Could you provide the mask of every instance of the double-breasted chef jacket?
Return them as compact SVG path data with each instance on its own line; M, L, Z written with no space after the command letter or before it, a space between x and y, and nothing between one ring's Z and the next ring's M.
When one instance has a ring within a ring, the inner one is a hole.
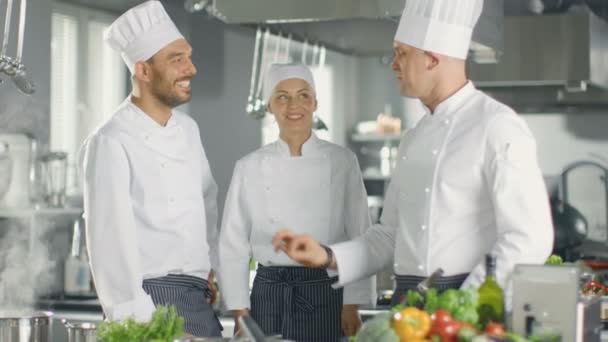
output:
M397 275L428 276L438 268L442 268L447 276L471 272L462 287L479 286L485 277L484 254L491 252L497 256L497 278L504 287L516 263L544 263L552 249L553 233L547 194L537 159L535 140L524 121L511 109L476 89L469 81L465 86L425 115L416 127L404 133L400 146L397 165L387 191L381 222L356 240L331 246L336 256L339 273L339 286L373 273L392 262Z
M187 115L174 110L165 127L161 126L137 107L128 98L119 107L113 116L85 140L80 156L84 180L84 200L86 223L87 243L92 271L98 295L106 316L114 321L131 315L140 320L147 320L155 309L151 298L142 288L143 280L174 274L190 275L207 279L209 272L218 266L217 243L219 235L217 231L217 187L211 173L196 123Z
M322 243L329 244L354 238L361 235L370 225L366 193L356 156L345 148L318 138L313 133L302 147L302 156L292 158L287 144L280 139L257 150L237 162L226 200L220 236L220 261L219 276L222 295L229 310L250 308L249 287L249 261L251 256L264 266L300 266L285 255L274 251L271 241L272 237L279 229L288 227L299 233L309 234ZM369 304L374 296L374 279L366 278L345 286L343 304ZM328 271L329 276L336 276L335 272Z

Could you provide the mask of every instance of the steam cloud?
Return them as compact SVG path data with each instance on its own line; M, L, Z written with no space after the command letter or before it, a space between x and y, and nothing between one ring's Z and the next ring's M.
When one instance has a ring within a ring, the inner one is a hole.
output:
M11 314L20 314L33 311L35 302L39 294L46 290L50 287L56 264L49 260L49 252L46 244L40 241L44 235L43 227L25 227L17 222L10 222L2 237L0 237L0 316ZM29 240L30 229L36 229L36 240L32 251L30 251Z

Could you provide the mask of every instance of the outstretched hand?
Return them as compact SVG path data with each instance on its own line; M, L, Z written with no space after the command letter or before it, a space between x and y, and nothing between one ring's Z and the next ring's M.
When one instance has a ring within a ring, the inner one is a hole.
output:
M293 260L305 266L313 268L319 268L326 264L328 256L326 251L318 242L308 235L299 235L287 229L282 229L273 236L272 243L275 251L281 251L287 254Z

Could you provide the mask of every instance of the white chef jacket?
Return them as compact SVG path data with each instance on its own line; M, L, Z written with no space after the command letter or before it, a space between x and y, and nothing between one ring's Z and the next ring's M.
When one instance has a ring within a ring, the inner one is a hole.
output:
M471 272L462 287L479 286L485 276L484 254L491 252L497 255L497 279L504 288L515 265L519 263L543 264L552 250L553 232L548 201L542 176L537 162L535 141L525 122L511 109L477 90L469 81L463 88L440 104L432 114L427 113L415 128L404 134L399 148L399 159L386 195L381 223L368 230L364 236L353 241L331 246L336 256L339 273L339 284L345 284L370 274L393 261L395 274L402 275L428 276L440 266L447 276Z
M162 127L127 99L119 107L111 118L87 138L81 150L80 160L84 177L84 200L88 252L97 292L106 316L113 321L132 315L139 320L148 320L154 309L153 302L141 287L144 279L164 276L170 273L195 275L206 279L211 269L216 269L218 264L217 247L217 191L200 138L197 124L187 115L174 111L166 126Z
M279 229L287 227L298 233L309 234L322 243L329 244L354 238L361 235L371 225L368 210L366 193L358 163L354 154L345 148L317 138L314 134L303 144L301 157L292 157L287 144L280 139L253 152L237 162L227 197L223 216L219 247L220 263L219 272L220 288L228 310L250 308L249 289L249 261L251 256L264 266L300 266L285 255L274 251L271 241L272 237ZM371 304L375 291L374 279L366 278L345 286L343 304ZM329 276L337 275L334 271L328 271Z

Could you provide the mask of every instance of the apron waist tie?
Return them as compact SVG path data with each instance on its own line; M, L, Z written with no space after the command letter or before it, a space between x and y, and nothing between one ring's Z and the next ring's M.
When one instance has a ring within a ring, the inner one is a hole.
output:
M328 277L324 270L316 269L306 269L302 267L267 267L260 265L256 274L256 280L261 284L271 284L280 286L284 289L282 291L285 314L291 314L294 307L302 311L309 313L313 312L315 309L314 305L296 290L300 287L315 286L327 284L331 284L337 281L337 277ZM316 278L301 280L300 279L294 280L292 276L294 272L299 272L306 273L312 273L307 271L321 271L326 275L322 278L318 276L323 276L318 272L313 273L319 273Z

